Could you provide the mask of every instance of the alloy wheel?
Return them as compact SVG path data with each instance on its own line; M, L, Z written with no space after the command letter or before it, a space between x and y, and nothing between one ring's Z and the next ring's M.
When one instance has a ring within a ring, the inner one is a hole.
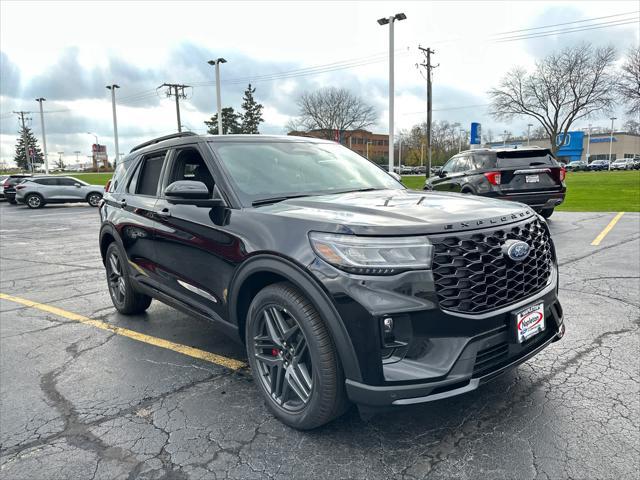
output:
M40 197L36 195L33 195L29 197L28 201L28 205L32 208L36 208L40 207L41 203L41 201Z
M100 196L96 194L91 194L93 195L90 195L88 200L90 205L94 207L98 206L99 202L100 202L101 196Z
M108 259L107 269L109 288L113 298L120 304L124 303L126 292L126 286L121 263L119 257L115 253L111 253Z
M305 335L296 319L284 307L272 305L263 309L254 325L253 338L255 356L260 380L274 403L287 412L295 412L304 409L310 400L313 388L312 367L311 359Z

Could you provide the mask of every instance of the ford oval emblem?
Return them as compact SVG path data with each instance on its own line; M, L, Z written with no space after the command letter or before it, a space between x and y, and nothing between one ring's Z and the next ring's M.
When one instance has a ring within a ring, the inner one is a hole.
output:
M507 240L503 247L503 251L507 257L516 262L524 260L528 255L530 251L530 246L526 242L518 240Z

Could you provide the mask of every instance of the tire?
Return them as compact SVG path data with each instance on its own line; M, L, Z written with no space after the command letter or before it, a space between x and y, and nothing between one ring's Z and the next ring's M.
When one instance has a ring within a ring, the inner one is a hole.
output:
M468 188L461 190L461 192L459 193L466 194L475 195L475 192L469 188Z
M34 209L38 209L43 207L45 203L41 195L37 194L30 194L25 197L25 203L29 208Z
M287 282L268 285L254 297L248 310L245 333L248 357L254 379L270 411L285 424L296 429L305 430L316 428L329 422L346 411L348 404L346 397L343 372L333 340L319 313L307 298L295 287Z
M541 215L546 219L550 218L552 215L554 211L553 207L548 209L543 209L540 211L540 215Z
M91 207L98 207L101 200L103 196L99 193L95 192L91 192L87 197L87 201Z
M131 315L143 313L149 306L151 302L151 297L133 290L126 266L125 255L114 241L107 248L105 259L105 264L106 274L109 291L114 307L121 313L127 315Z

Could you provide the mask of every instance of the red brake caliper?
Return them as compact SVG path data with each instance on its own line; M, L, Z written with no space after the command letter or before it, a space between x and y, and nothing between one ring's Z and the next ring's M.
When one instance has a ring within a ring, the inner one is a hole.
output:
M275 348L273 348L271 352L272 356L276 357L277 355L278 357L279 351L279 350Z

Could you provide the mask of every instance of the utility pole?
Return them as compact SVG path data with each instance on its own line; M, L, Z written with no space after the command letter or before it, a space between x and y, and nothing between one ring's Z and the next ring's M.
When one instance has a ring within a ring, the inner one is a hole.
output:
M528 124L527 127L528 127L527 132L527 146L531 145L530 144L530 129L533 124Z
M178 128L178 132L182 132L180 116L179 98L185 99L186 95L184 92L186 88L190 88L190 86L181 84L174 84L164 83L157 88L167 87L166 96L169 97L174 96L175 98L177 119Z
M117 124L116 108L115 95L115 90L120 87L116 84L112 84L105 87L111 91L112 103L112 108L114 131L115 153L115 158L113 167L115 169L117 162L119 158L119 146Z
M41 123L43 150L44 158L45 172L48 176L49 172L48 161L48 156L46 142L45 125L44 121L43 108L42 102L47 100L41 97L35 99L39 104L40 115Z
M79 164L79 154L81 154L81 151L75 151L73 152L76 156L76 164Z
M423 142L421 145L421 167L424 166L424 149L425 145Z
M27 139L25 123L25 115L26 115L32 112L20 111L12 112L20 116L21 123L22 127L23 143L24 145L26 165L28 168L31 163L31 170L33 174L33 164L30 160L29 153L29 146L27 143Z
M430 176L432 161L432 146L431 142L432 122L432 70L439 65L432 66L431 61L431 55L436 53L435 51L429 48L424 48L419 45L419 50L421 50L427 61L420 64L423 68L426 68L427 76L426 75L427 83L427 145L428 167L426 175L428 177Z

